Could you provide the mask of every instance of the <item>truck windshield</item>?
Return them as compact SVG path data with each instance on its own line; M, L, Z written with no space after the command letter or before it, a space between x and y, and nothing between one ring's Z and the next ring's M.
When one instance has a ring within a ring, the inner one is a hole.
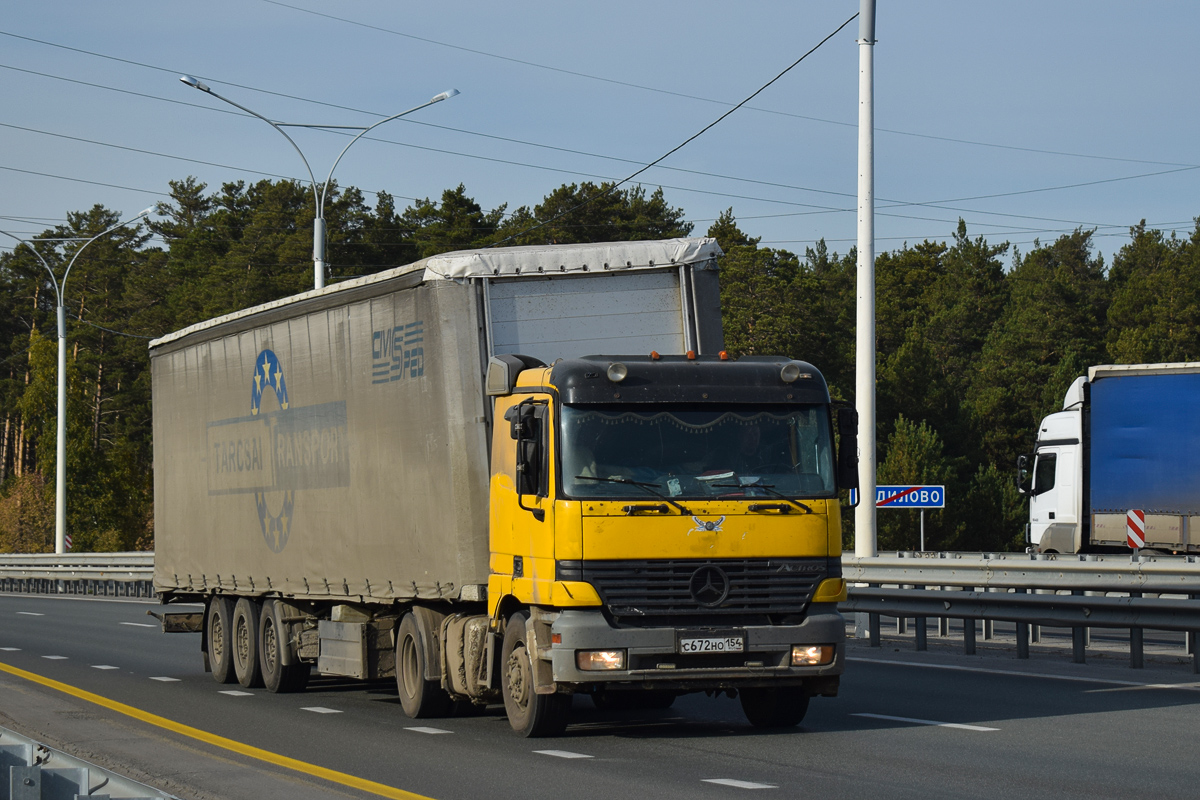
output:
M767 497L777 493L792 497L830 497L836 493L828 408L821 405L775 408L680 404L641 409L627 406L562 406L560 447L563 491L569 497L605 499L654 496L644 484L669 497Z

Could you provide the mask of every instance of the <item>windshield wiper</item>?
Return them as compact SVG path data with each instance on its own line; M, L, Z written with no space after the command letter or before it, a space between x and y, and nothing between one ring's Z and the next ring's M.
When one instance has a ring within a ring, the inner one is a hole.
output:
M760 483L744 484L711 484L715 488L731 488L746 489L753 488L762 489L772 495L788 502L804 511L808 514L814 513L810 507L799 501L775 490L772 486Z
M577 475L575 480L588 480L611 483L631 485L647 489L650 493L677 508L681 514L685 514L691 516L693 513L681 504L656 490L660 486L657 484L643 482L622 478L606 478Z

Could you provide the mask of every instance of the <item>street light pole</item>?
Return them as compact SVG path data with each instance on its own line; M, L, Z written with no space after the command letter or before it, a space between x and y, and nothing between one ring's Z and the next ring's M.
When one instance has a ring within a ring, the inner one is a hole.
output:
M66 522L66 437L67 429L66 406L66 339L64 297L66 282L73 266L85 248L102 237L120 228L141 220L153 212L152 207L144 210L131 219L116 224L90 238L79 237L52 239L25 240L5 231L0 232L21 243L27 245L46 270L56 294L56 316L58 345L57 362L57 439L56 462L56 511L55 554L63 554L65 550ZM61 280L57 279L51 267L33 245L33 241L68 242L84 242L75 251Z
M325 284L326 225L323 210L334 170L348 149L368 132L384 124L460 94L456 88L437 95L427 102L378 121L368 126L347 126L275 122L250 109L219 94L195 77L184 75L179 78L185 84L208 94L233 106L265 122L284 136L300 156L308 172L313 189L315 209L313 247L314 275L314 289L323 289ZM343 149L334 162L323 185L318 189L312 169L303 152L292 138L284 131L283 127L295 127L354 130L360 131Z
M859 420L859 503L855 511L855 556L870 557L877 555L876 482L876 380L875 303L873 101L873 49L875 42L875 0L860 0L859 73L857 279L856 332L856 404Z

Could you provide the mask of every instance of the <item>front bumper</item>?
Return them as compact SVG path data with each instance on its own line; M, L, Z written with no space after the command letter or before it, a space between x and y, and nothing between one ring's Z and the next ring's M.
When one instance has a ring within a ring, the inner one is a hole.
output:
M845 622L833 603L812 604L803 622L793 625L737 627L746 634L746 652L734 654L706 655L685 655L677 652L677 629L673 627L637 628L613 628L599 611L567 610L559 613L549 629L560 640L542 654L549 657L554 682L559 685L594 686L602 684L618 688L640 688L698 690L803 683L824 686L823 692L836 691L836 677L843 672L845 659ZM580 650L619 650L627 651L626 670L585 671L577 668L575 653ZM832 644L836 647L833 662L823 666L791 667L792 645ZM688 626L687 631L697 630L697 626Z

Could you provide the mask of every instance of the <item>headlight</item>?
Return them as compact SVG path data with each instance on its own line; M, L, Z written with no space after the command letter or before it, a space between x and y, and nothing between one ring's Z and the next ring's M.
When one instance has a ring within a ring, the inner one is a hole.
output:
M820 666L828 664L833 661L835 653L835 645L794 645L792 649L792 657L791 662L792 666Z
M578 669L585 671L618 670L625 670L626 650L596 650L592 651L576 651L576 661Z

